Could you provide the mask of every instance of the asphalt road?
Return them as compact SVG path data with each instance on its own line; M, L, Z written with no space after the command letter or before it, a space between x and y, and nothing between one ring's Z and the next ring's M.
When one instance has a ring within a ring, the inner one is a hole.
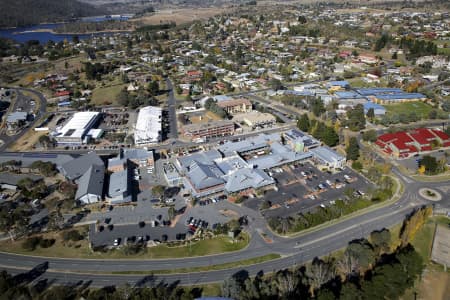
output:
M166 78L166 82L168 93L168 107L169 117L170 127L169 138L177 140L178 136L177 120L176 111L176 100L174 96L173 86L171 80L168 78Z
M13 112L20 106L25 110L23 111L28 111L29 106L29 102L28 98L21 93L21 91L26 91L35 94L40 100L39 106L40 104L39 110L36 115L33 121L29 124L28 128L25 128L17 134L12 136L8 135L3 132L0 135L0 140L4 141L0 148L0 152L5 150L15 141L21 138L27 131L27 129L33 127L34 125L46 112L47 101L43 94L35 90L26 88L10 88L16 91L17 97L16 101L13 103L14 107Z
M398 202L341 222L326 228L292 238L273 237L273 243L265 243L252 228L260 228L262 224L251 215L249 228L252 233L252 239L250 244L246 249L236 252L211 256L177 259L143 260L85 260L33 257L0 253L0 267L15 274L31 269L37 265L47 262L50 268L38 278L54 279L58 283L73 283L80 280L89 281L95 286L102 286L128 283L135 284L143 279L144 275L119 275L89 274L90 271L102 272L135 271L146 271L170 269L210 265L242 260L271 253L280 253L284 258L246 267L208 272L199 272L187 274L157 275L151 278L151 282L155 281L173 282L177 281L181 284L194 284L221 281L228 276L243 269L252 274L262 271L266 273L306 262L317 256L326 255L347 245L349 241L366 236L372 231L388 227L402 221L413 209L429 202L419 197L417 192L419 188L425 187L446 189L450 182L431 183L416 182L403 176L409 182L405 182L405 192Z

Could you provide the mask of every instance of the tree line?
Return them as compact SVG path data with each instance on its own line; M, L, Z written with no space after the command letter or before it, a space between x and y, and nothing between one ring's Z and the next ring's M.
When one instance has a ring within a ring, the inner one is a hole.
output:
M79 17L99 15L105 14L103 10L96 7L85 2L81 2L76 0L67 1L49 0L2 0L0 3L0 28L5 27L18 27L44 23L49 23L69 21Z
M342 255L320 258L316 257L308 264L280 270L270 274L265 274L261 271L254 277L250 277L246 270L239 271L223 281L221 285L221 296L242 300L265 299L316 299L320 300L337 299L399 299L407 289L413 287L415 281L423 271L424 263L421 257L410 243L431 214L431 207L421 207L410 214L404 222L398 237L393 235L388 229L373 231L367 239L354 240L349 243ZM134 285L109 286L98 289L89 286L89 282L83 282L71 285L52 286L50 282L44 279L38 280L39 276L45 273L48 266L40 264L31 271L14 276L3 270L0 274L0 299L54 299L69 300L83 298L89 300L105 299L118 300L165 299L180 299L185 300L198 298L204 296L202 288L192 287L180 287L177 283L169 284L159 281L152 275L146 276ZM35 240L29 241L29 247L44 246L53 241ZM68 234L67 239L73 240L80 239L78 235L72 236Z
M340 257L315 258L310 264L278 271L270 275L266 275L261 272L252 279L245 270L234 274L222 283L222 296L238 299L349 299L397 299L403 295L406 290L414 286L414 282L422 272L424 265L421 257L410 243L413 237L412 232L418 230L423 224L429 214L430 208L421 208L413 213L404 224L399 237L402 243L391 251L395 242L389 230L385 229L371 233L369 239L362 239L351 241Z

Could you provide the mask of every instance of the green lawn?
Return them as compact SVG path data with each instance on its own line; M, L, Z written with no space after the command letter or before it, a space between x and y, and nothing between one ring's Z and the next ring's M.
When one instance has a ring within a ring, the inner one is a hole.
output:
M435 225L434 221L430 220L428 220L426 224L417 232L412 243L417 252L421 255L425 262L429 260L431 253L433 238L434 237Z
M438 54L443 55L450 55L450 48L438 48Z
M412 112L414 112L420 117L418 118L423 118L427 119L430 111L433 109L430 105L419 101L415 102L407 102L403 103L393 104L383 105L386 109L388 114L394 114L398 115L402 113L404 113L408 114Z
M109 251L104 253L91 251L87 241L83 240L78 242L62 242L59 234L53 233L41 235L45 238L54 238L56 241L54 245L46 249L38 247L33 251L27 251L22 248L23 239L15 242L7 241L0 242L0 251L29 255L53 257L72 258L101 259L147 259L170 258L177 258L217 254L225 252L236 251L240 250L246 247L249 239L246 233L243 239L235 242L231 241L227 236L221 236L210 239L201 240L197 242L192 242L190 246L179 246L169 247L166 245L160 245L148 248L143 252L133 255L126 255L121 249Z
M94 89L92 94L92 98L91 102L97 105L118 104L116 98L116 97L125 86L127 85L123 84L112 85L114 86L104 87L99 87Z

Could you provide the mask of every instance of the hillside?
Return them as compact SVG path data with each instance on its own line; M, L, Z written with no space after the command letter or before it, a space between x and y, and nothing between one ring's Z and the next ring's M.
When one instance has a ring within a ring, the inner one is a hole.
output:
M83 3L76 0L0 0L0 28L9 27L16 27L37 24L47 22L55 22L66 21L72 18L77 18L83 16L100 15L104 12L99 8L86 3Z

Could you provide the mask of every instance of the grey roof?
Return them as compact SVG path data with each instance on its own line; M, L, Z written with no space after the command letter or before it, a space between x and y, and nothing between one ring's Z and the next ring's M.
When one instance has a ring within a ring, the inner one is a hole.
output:
M83 175L79 178L78 183L78 187L75 198L77 200L86 194L90 194L102 196L105 172L105 168L103 164L97 165L91 165Z
M224 174L227 174L238 168L241 168L249 166L248 165L240 156L236 155L234 156L230 156L225 158L221 160L216 160L217 165Z
M247 162L261 169L270 169L285 164L303 160L312 157L312 153L308 152L295 152L288 149L283 144L282 146L279 142L271 144L271 149L272 153L270 154L251 159Z
M57 165L58 169L64 164L74 159L74 157L70 155L64 154L42 153L0 153L0 163L1 163L13 160L20 161L22 162L22 167L26 167L30 166L33 162L38 161L51 162Z
M222 172L214 163L210 164L206 164L196 161L192 161L188 169L188 175L195 189L199 190L223 184L225 183L224 179L220 178L224 175Z
M0 174L0 184L7 184L11 185L16 186L20 180L25 178L29 178L34 182L38 181L39 180L44 178L41 176L30 174L20 174L22 175L16 174L3 172L1 173Z
M108 196L112 198L115 197L125 196L128 194L129 182L129 173L128 169L124 169L124 170L117 172L112 173L110 177L110 180L108 190Z
M205 164L210 164L215 160L222 157L220 153L216 150L208 150L210 151L202 152L198 152L190 155L179 157L177 158L182 168L186 170L191 164L194 160L195 161Z
M14 123L20 121L26 121L27 117L28 114L25 112L11 112L7 117L7 123Z
M332 163L340 161L345 160L345 156L340 155L328 147L323 146L311 150L314 156L326 162Z
M149 150L141 149L125 149L123 152L123 158L129 159L133 159L142 160L147 159L150 157L154 158L153 157L153 151Z
M61 170L65 176L70 180L74 180L80 177L93 165L104 165L104 164L100 157L94 152L91 152L87 154L67 162L62 165Z
M108 160L108 167L120 165L124 165L127 161L128 159L131 160L146 160L150 158L153 159L153 151L149 150L141 149L127 149L122 151L121 154Z
M307 147L311 148L311 146L319 146L320 142L316 139L309 135L301 131L296 129L292 129L284 133L284 137L287 139L297 143L302 143Z
M269 176L263 171L259 169L245 168L241 168L232 173L228 176L226 185L225 186L225 190L231 193L236 192L250 188L256 189L262 187L275 183L274 179Z
M222 152L225 156L234 155L235 152L242 153L257 150L268 146L270 142L277 141L281 139L279 134L275 133L273 134L262 134L237 142L233 142L229 141L225 143L218 148L220 152Z

